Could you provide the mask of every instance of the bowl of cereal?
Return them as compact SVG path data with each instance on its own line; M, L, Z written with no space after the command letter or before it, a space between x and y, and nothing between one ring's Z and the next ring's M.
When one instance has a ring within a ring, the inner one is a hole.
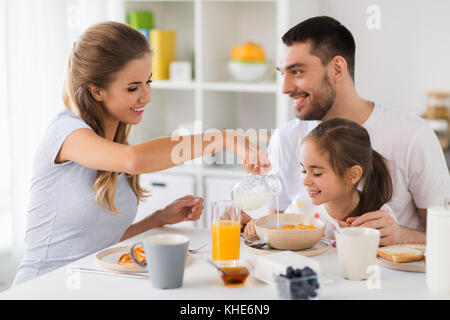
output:
M255 222L255 230L259 238L267 243L271 248L282 250L300 250L313 247L321 238L325 229L325 224L321 221L310 216L299 214L291 214L286 213L282 214L270 214L257 219Z

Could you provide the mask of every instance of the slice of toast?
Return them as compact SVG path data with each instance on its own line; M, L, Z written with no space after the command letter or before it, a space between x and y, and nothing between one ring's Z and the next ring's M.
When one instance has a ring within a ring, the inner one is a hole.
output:
M382 247L378 249L378 256L396 263L403 263L408 262L419 261L423 259L424 255L422 251L418 249L407 246L396 245L392 246Z

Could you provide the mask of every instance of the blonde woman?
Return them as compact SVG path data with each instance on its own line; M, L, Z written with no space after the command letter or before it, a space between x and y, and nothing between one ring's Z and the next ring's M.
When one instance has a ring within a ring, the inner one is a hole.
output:
M183 221L199 219L203 208L203 199L189 195L176 200L165 208L157 211L137 223L132 224L136 214L138 202L146 196L146 191L139 186L139 174L164 170L187 160L229 148L242 159L246 169L251 172L268 166L267 155L255 145L230 131L224 131L219 134L184 136L181 141L171 141L170 137L159 138L131 146L126 142L131 126L140 122L146 107L151 100L151 54L147 40L139 32L124 24L112 22L104 22L92 26L83 33L75 44L69 58L66 91L62 94L66 107L49 126L35 158L28 213L25 253L13 285L38 277L47 272L152 228ZM187 147L173 152L183 142Z

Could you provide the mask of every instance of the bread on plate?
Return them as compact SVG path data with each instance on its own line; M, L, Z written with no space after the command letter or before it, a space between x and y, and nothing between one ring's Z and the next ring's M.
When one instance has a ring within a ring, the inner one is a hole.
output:
M421 261L424 257L424 251L417 247L410 246L406 245L392 245L394 246L380 247L378 250L378 256L393 262L398 263L404 263L408 262Z

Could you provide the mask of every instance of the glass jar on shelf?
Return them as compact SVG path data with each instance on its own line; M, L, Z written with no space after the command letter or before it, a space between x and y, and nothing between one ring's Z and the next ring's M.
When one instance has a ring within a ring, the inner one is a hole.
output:
M432 92L428 92L427 97L427 101L426 118L431 119L444 119L449 120L450 98L450 92L440 92L434 91Z

